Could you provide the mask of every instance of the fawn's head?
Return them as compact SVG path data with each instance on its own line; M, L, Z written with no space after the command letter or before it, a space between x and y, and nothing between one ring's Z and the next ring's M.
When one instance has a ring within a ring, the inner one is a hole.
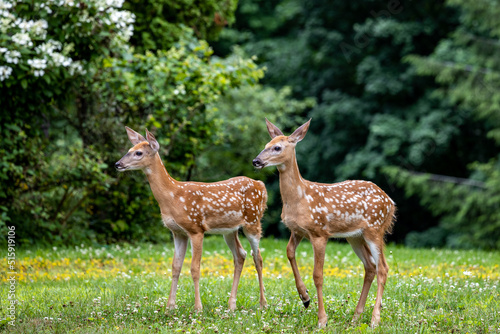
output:
M144 169L151 165L155 156L159 149L159 144L153 135L146 129L146 139L140 134L130 128L125 127L130 141L134 145L119 161L115 163L115 167L118 171L133 170Z
M290 136L284 136L281 130L269 121L266 119L267 128L272 140L266 144L265 148L253 161L253 166L260 169L267 166L278 166L283 164L294 155L294 151L296 144L304 138L308 130L311 120L308 121L295 130Z

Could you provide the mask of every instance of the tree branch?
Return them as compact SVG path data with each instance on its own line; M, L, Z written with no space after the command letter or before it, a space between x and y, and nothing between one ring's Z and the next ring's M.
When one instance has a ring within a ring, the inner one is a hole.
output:
M450 176L435 174L415 172L409 172L413 175L421 176L423 175L427 175L430 177L429 180L437 182L451 183L461 185L479 188L482 189L486 189L485 183L483 182L465 178L452 177Z

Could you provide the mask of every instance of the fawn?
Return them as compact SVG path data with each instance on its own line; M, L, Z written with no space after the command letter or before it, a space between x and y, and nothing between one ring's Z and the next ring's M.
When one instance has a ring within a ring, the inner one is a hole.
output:
M309 239L314 249L314 266L313 279L317 290L318 302L318 326L325 327L328 319L324 308L322 291L323 281L323 270L325 255L325 248L329 238L346 238L364 265L365 273L361 295L352 321L357 321L364 309L369 290L375 276L377 274L377 295L371 322L373 326L379 325L382 296L389 269L384 254L384 235L391 231L395 218L395 204L388 195L372 182L364 181L347 181L331 184L323 184L309 181L302 178L298 168L295 152L295 147L305 136L309 127L310 120L294 131L288 138L273 124L266 119L268 131L272 139L252 162L255 167L277 166L280 180L280 189L283 205L281 219L292 233L287 247L287 255L291 265L299 295L307 309L311 300L299 273L295 257L296 248L303 238Z
M265 307L267 303L264 294L262 271L263 263L259 247L262 230L260 222L266 208L267 192L263 182L244 177L236 177L223 181L211 183L177 181L168 174L158 153L160 147L154 136L146 129L146 138L129 128L125 127L130 141L134 146L114 165L118 171L133 170L142 170L146 175L155 198L159 205L164 225L172 231L175 249L172 267L172 284L167 304L168 308L175 308L177 286L187 247L188 239L191 243L192 253L191 272L195 290L195 311L203 310L199 290L200 266L204 233L222 234L233 255L235 269L229 304L230 310L236 310L236 294L246 254L238 238L238 229L242 228L250 243L254 262L258 275L260 294L260 306Z

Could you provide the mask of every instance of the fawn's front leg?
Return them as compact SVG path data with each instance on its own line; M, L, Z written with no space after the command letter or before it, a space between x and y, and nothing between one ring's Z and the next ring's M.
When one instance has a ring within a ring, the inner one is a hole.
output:
M300 275L295 257L296 252L296 248L303 238L302 236L298 236L292 231L289 242L287 246L287 256L291 265L295 280L297 290L302 301L306 309L310 303L310 298L307 290L302 280Z
M176 302L176 293L180 274L185 257L188 241L188 237L181 235L177 235L173 232L174 242L174 256L172 264L172 278L170 294L167 303L167 307L171 309L175 308Z

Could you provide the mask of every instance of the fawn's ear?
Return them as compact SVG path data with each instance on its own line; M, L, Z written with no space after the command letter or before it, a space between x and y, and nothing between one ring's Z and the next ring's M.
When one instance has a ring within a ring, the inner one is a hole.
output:
M128 136L129 139L133 145L137 145L138 143L146 141L146 140L143 136L132 129L126 126L125 126Z
M160 148L159 144L153 134L151 133L146 129L146 133L147 141L148 141L151 148L154 152L158 152L159 148Z
M310 123L311 119L305 123L298 128L288 137L288 141L292 143L297 143L301 141L305 136L308 130Z
M278 136L283 136L283 135L282 131L273 124L266 118L266 123L268 131L272 139Z

